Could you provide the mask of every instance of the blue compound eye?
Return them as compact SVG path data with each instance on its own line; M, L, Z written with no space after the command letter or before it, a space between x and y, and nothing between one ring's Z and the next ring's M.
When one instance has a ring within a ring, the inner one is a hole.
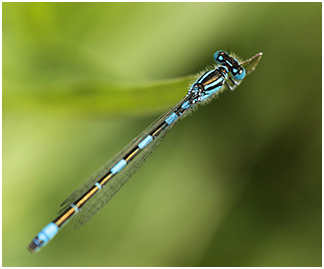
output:
M234 68L234 66L231 70L231 73L236 80L241 80L245 77L246 73L244 68L242 67Z
M214 55L214 60L217 64L221 64L225 63L225 58L227 57L227 53L225 51L219 50L221 51L217 51Z

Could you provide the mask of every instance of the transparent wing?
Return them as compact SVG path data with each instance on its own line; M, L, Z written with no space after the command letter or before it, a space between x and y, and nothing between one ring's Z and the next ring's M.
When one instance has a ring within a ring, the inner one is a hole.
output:
M73 227L74 229L87 222L90 217L94 215L97 211L103 207L128 179L131 175L135 173L139 167L143 164L148 157L154 150L165 135L177 121L176 119L169 127L162 131L156 139L155 139L146 147L120 172L113 177L111 179L104 187L101 191L94 195L82 208L82 209L75 219ZM73 203L81 198L86 193L90 190L97 181L107 174L116 162L123 158L128 150L134 147L166 119L174 110L177 107L183 102L184 99L161 116L126 146L108 162L84 183L80 186L63 201L59 214L65 211Z
M259 53L254 56L244 61L240 62L240 65L245 68L246 74L247 75L248 75L254 71L261 58L263 54L261 53ZM226 82L230 85L231 89L232 90L236 89L242 82L245 79L239 81L234 79L234 78L229 76L226 80ZM233 84L233 79L236 82L234 83ZM239 58L234 55L233 56L237 58Z
M129 147L131 147L136 144L137 140L140 139L141 135L145 135L143 133L137 137L133 140L122 150L106 163L94 174L86 181L76 189L62 202L60 211L57 213L60 214L70 207L71 204L78 200L93 187L93 185L109 171L112 167L126 152Z
M166 128L163 132L159 137L151 142L141 153L137 155L135 160L134 160L119 173L108 182L102 190L87 203L81 211L75 218L72 225L72 229L78 229L84 224L102 208L117 192L128 180L141 166L154 151L159 144L162 140L170 128Z
M244 67L247 75L254 71L261 58L263 54L264 53L259 53L254 56L240 63L242 67Z
M80 213L76 215L72 225L72 229L78 229L83 225L103 207L117 192L129 179L144 163L157 147L168 132L172 127L178 120L175 120L169 127L163 130L156 139L155 139L136 156L122 171L117 174L105 185L103 189L94 196L88 203L84 205ZM163 115L140 135L135 139L133 144L135 145L141 141L150 131L154 129L169 116L173 109Z

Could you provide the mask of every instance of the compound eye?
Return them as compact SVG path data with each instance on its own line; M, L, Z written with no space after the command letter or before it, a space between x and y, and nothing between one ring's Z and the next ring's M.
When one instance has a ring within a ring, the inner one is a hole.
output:
M234 67L231 69L231 73L236 80L241 80L245 77L246 73L244 68L243 67L239 67L237 68Z
M220 50L221 51L217 51L214 55L214 60L217 64L221 64L225 63L225 59L227 55L228 54L224 51Z

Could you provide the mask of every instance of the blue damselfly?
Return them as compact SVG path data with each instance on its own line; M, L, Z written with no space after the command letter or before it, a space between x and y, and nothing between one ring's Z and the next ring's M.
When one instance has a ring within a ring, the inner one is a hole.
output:
M219 51L214 54L214 59L217 64L215 68L200 75L190 88L186 96L177 104L165 113L146 129L92 177L77 189L61 204L62 208L57 218L37 234L28 247L31 252L35 253L45 246L70 219L74 218L73 228L77 228L84 224L113 197L113 196L139 168L153 151L162 139L173 126L177 122L196 106L211 99L227 88L232 91L239 85L246 76L254 70L262 55L262 53L257 54L251 58L240 63L233 57L224 51Z

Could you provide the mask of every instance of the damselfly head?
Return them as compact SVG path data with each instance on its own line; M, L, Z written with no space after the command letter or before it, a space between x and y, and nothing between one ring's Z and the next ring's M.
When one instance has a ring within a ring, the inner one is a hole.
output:
M245 76L246 73L245 70L234 57L232 57L226 52L222 50L218 51L214 54L214 59L217 64L220 65L220 68L225 68L229 71L226 72L230 72L233 78L237 80L242 80Z

